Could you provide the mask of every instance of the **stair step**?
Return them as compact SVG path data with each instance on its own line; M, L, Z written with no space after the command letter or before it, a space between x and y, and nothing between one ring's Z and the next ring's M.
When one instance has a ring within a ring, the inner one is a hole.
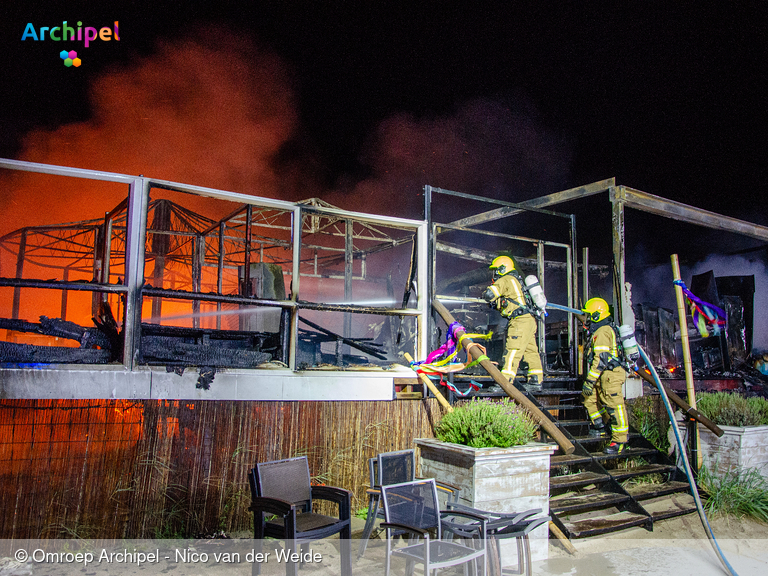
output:
M587 436L574 436L574 439L583 444L587 443L603 442L608 440L611 438L606 434L600 436L596 436L594 437L586 435Z
M604 516L599 516L573 521L568 520L562 521L569 533L571 538L580 538L612 532L646 524L650 521L648 516L632 513L626 511Z
M550 499L550 511L557 514L570 513L603 507L603 508L626 501L630 498L626 495L612 492L606 492L594 490L579 494L565 496L561 498L556 497Z
M621 458L630 458L656 454L660 453L655 448L636 448L630 447L625 449L618 455L613 455L605 454L602 452L592 452L591 456L597 460L607 460Z
M646 483L640 483L634 484L630 483L623 488L637 500L644 500L680 492L687 492L691 489L687 482L673 481L668 481L660 484Z
M653 498L647 500L643 500L642 505L645 510L650 513L654 520L661 520L696 512L696 507L694 497L689 493L680 492L669 495L661 496Z
M552 405L542 405L542 410L571 410L582 409L583 411L583 406L579 405L567 404L554 404Z
M578 396L582 394L581 390L576 391L576 390L556 388L551 388L547 387L547 382L545 379L543 386L544 386L543 391L545 396Z
M570 466L589 463L593 460L588 456L582 456L574 454L569 455L554 455L550 457L550 469L566 466Z
M622 480L654 473L666 473L675 471L676 469L675 465L653 464L648 464L625 469L611 469L610 474L618 480Z
M550 477L550 490L572 487L583 486L595 483L601 483L610 479L610 476L605 474L600 474L593 472L586 471L581 473Z
M589 420L585 419L577 419L575 420L558 420L557 423L560 427L575 426L589 426Z

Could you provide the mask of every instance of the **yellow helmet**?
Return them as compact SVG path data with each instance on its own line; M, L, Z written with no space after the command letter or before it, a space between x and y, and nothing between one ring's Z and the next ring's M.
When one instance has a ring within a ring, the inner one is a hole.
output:
M495 271L498 276L502 276L516 269L513 259L508 256L497 256L493 261L489 267L490 269Z
M610 314L609 305L603 298L591 298L586 303L582 311L586 313L590 321L595 322L599 322L607 318Z

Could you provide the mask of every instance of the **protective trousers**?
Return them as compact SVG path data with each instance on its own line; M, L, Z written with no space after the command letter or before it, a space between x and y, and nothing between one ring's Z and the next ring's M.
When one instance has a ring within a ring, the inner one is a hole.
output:
M543 369L536 341L537 321L531 314L524 314L510 321L507 329L506 342L506 351L501 371L510 381L514 381L521 359L528 364L528 377L537 376L540 383L543 379Z
M612 433L612 442L626 443L628 436L628 422L622 389L622 385L626 379L626 373L622 368L618 367L611 370L603 370L594 387L594 394L584 398L584 405L593 423L598 417L602 417L604 422L610 421Z

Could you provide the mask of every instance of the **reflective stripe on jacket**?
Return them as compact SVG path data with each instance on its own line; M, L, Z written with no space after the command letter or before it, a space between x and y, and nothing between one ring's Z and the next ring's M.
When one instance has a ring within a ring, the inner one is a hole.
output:
M517 308L526 308L526 299L520 282L513 273L508 273L495 281L489 288L494 295L492 302L497 302L497 306L503 317L510 317ZM498 301L501 297L506 299L506 306L499 307Z
M591 381L597 380L603 371L607 368L606 362L601 359L601 354L608 353L611 358L618 359L618 346L615 330L609 325L605 325L598 328L591 337L590 346L587 356L589 367L587 374L587 379Z

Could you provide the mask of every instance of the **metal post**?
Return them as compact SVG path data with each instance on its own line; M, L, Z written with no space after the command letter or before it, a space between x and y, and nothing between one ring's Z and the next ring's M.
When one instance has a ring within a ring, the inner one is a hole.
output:
M243 284L242 294L247 297L252 296L252 293L250 279L250 254L252 234L251 228L252 212L252 205L249 204L246 209L246 219L244 261Z
M427 224L427 244L426 261L423 266L426 272L425 285L417 287L419 294L424 293L427 299L426 304L433 302L435 298L434 285L435 287L436 261L436 252L435 247L437 231L433 224L431 206L432 192L433 188L428 185L424 186L425 207L424 211ZM430 320L431 315L426 317L426 322L420 328L423 332L424 336L420 335L419 340L423 340L426 344L428 349L437 347L436 334L436 330L433 329L434 321ZM417 257L417 261L421 268L421 260ZM426 357L417 354L417 359Z
M353 267L354 262L353 255L353 234L354 224L352 220L346 218L345 223L345 259L344 282L344 301L351 304L352 302L352 289ZM351 338L352 318L350 313L344 313L343 330L343 336L346 338ZM345 351L349 351L349 347L345 347Z
M577 265L574 264L573 252L570 246L566 248L566 265L567 287L567 297L569 307L574 308L574 292L578 292L578 287L574 285L574 278L577 277ZM575 340L576 330L574 326L575 320L567 313L567 344L569 352L569 365L572 372L575 365L575 360L577 353L577 344Z
M569 219L570 221L570 230L569 234L570 242L570 249L568 250L567 259L571 267L569 275L571 281L568 292L571 307L575 307L578 300L578 270L577 259L578 257L575 215L571 214ZM568 329L570 353L570 362L571 371L575 372L574 367L576 366L578 355L578 330L577 319L569 313L568 318Z
M93 258L92 275L92 282L103 282L103 238L105 226L103 225L95 228L94 233ZM101 293L97 292L92 292L92 317L98 317L99 313L99 307L103 297Z
M538 320L537 343L540 357L545 375L547 370L546 337L546 323L544 317ZM537 254L537 276L542 289L546 295L545 284L544 249L544 242L536 242Z
M64 289L61 294L61 305L60 318L65 321L66 319L67 304L68 290ZM69 272L69 267L65 267L63 271L63 282L68 282Z
M129 199L129 205L127 215L125 281L127 288L125 308L123 364L126 369L133 370L138 361L140 341L140 331L142 304L142 289L144 281L145 265L145 245L147 210L149 199L149 180L139 176L130 184Z
M21 279L23 275L23 268L25 256L27 237L27 230L25 227L21 232L19 247L19 251L17 255L16 272L15 279ZM12 319L18 319L19 317L21 287L14 287L12 309Z
M299 301L300 287L300 264L303 221L301 206L297 206L293 208L292 227L292 261L291 300L295 303ZM291 370L295 370L296 366L299 314L299 307L296 306L291 309L290 326L290 351L288 359L288 365Z
M111 255L111 241L113 222L113 218L110 214L105 224L104 250L103 259L102 278L102 282L106 284L110 283ZM107 297L105 293L104 297L105 301Z
M198 293L201 292L202 274L202 265L204 261L205 248L204 237L199 235L194 238L192 261L192 292ZM192 299L193 323L193 328L200 328L200 307L201 303L199 298Z
M583 251L582 260L582 303L585 303L589 298L589 248L584 246Z
M613 263L614 293L614 318L619 325L623 323L624 311L628 305L626 296L625 275L625 239L624 216L624 190L622 186L609 188L609 196L612 206Z
M217 294L221 295L223 287L223 277L224 255L225 250L224 247L224 243L225 223L222 221L219 226L219 231L218 235L219 239L219 247L217 267ZM217 302L216 305L218 313L216 319L216 329L221 330L221 302Z
M422 287L428 286L430 261L428 257L430 242L429 225L426 223L419 226L414 240L417 244L416 251L416 265L417 269L415 275L417 286L417 309L419 313L417 320L417 339L414 345L417 358L426 358L429 350L428 345L428 336L429 320L431 313L431 300L428 293Z

